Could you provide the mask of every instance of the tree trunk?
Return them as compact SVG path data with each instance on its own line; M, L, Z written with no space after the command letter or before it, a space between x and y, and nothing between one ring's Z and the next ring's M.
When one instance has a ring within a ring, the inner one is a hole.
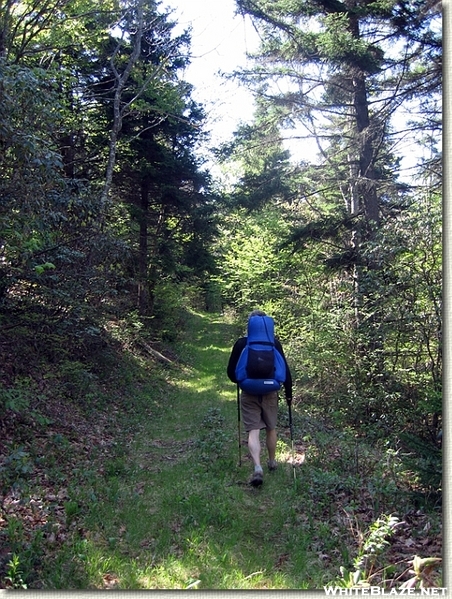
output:
M365 76L361 73L353 77L353 85L354 91L353 102L355 110L357 131L359 138L359 156L358 191L366 222L369 224L369 229L379 224L379 202L376 188L375 173L373 165L374 158L373 139L368 109L368 102Z
M139 264L138 297L137 299L139 312L142 316L146 314L149 306L148 281L148 219L149 197L149 186L147 182L143 182L141 187L140 206L139 235Z
M108 201L113 175L116 157L116 149L118 136L122 128L122 124L124 115L121 107L122 95L133 68L140 56L143 31L143 8L144 0L138 0L136 8L137 12L137 21L136 30L133 36L134 39L133 50L124 70L120 75L115 65L115 59L122 45L120 41L111 58L110 64L115 80L115 92L113 102L113 122L110 134L109 153L106 171L105 182L102 197L102 204L105 205Z

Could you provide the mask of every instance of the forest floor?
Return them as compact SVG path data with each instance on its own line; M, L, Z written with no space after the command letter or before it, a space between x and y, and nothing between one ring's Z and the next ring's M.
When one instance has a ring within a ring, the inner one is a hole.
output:
M151 355L141 356L139 370L130 377L128 398L112 393L110 404L104 400L96 410L63 409L58 400L47 402L45 424L34 423L34 431L18 440L10 429L0 456L0 468L5 491L0 499L0 588L35 589L322 589L326 586L377 586L397 589L403 585L441 587L442 508L416 491L412 473L407 471L397 453L371 444L351 433L310 417L299 394L294 396L294 445L291 441L286 401L281 397L278 426L277 471L264 474L264 485L256 490L247 483L252 470L243 429L240 434L240 466L236 388L226 378L226 364L237 332L225 317L191 312L184 336L165 354L172 362L145 364Z

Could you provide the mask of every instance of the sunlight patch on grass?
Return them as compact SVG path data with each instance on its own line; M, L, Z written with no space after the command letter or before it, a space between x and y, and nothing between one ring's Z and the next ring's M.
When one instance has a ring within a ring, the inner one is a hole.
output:
M227 347L223 347L211 344L212 345L210 345L206 347L202 347L197 351L204 352L218 352L223 353L229 355L231 350L231 348Z
M179 386L181 388L188 389L196 391L196 395L203 392L210 391L216 388L216 378L213 376L203 376L201 377L193 378L181 382Z
M185 589L189 587L194 588L200 588L196 583L199 579L199 569L195 564L189 563L185 564L183 560L170 556L158 566L146 569L137 580L141 588L148 589Z
M276 454L277 461L286 462L290 464L300 465L305 462L306 456L304 449L300 448L295 445L293 451L291 444L278 439L277 446L277 456Z
M142 588L151 589L180 589L195 588L199 590L238 589L274 589L289 588L284 576L280 573L268 572L265 568L260 570L244 569L237 565L233 547L228 551L224 551L219 547L212 547L210 543L204 539L187 540L188 547L183 557L170 556L157 567L153 568L138 579L139 584Z

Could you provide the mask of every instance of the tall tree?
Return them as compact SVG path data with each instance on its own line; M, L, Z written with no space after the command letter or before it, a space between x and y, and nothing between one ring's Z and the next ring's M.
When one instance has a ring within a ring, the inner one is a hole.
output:
M261 209L269 203L275 203L287 201L295 196L291 184L292 170L289 160L289 152L283 148L281 134L279 126L280 111L277 106L269 106L257 98L253 124L249 125L242 125L235 133L233 140L219 148L217 155L222 163L235 163L237 173L232 195L229 201L232 206L240 205L250 211L255 211Z
M378 306L372 304L373 293L367 284L373 277L366 274L378 266L378 260L370 261L370 254L365 252L365 244L372 241L381 224L382 217L403 189L397 183L398 160L391 148L394 137L392 117L402 103L419 102L438 92L427 81L439 81L438 70L441 42L437 25L440 16L437 5L427 1L409 5L398 1L369 3L361 0L327 0L297 1L237 0L238 11L251 16L261 34L261 47L254 57L256 67L239 74L243 82L256 86L257 94L270 105L276 103L280 108L280 127L293 127L309 134L317 141L323 172L317 167L323 190L331 184L337 191L327 194L346 207L347 215L336 209L337 226L330 227L331 211L317 221L323 236L343 224L353 224L341 262L354 268L356 322L359 327L365 318L363 312L372 313L372 320L379 320ZM313 234L312 224L296 233L300 237ZM427 59L435 56L435 61L430 69L426 69ZM375 339L370 346L377 348L378 343Z
M351 214L363 214L362 233L367 237L380 222L383 197L379 163L387 147L384 143L390 130L391 119L402 102L425 98L440 90L434 87L441 80L439 70L441 45L440 32L436 26L440 18L438 5L427 1L411 4L396 1L367 3L359 0L335 1L324 0L298 1L237 0L238 11L251 16L261 34L261 49L255 54L256 67L240 74L243 81L257 87L257 93L270 102L286 108L281 113L281 126L295 125L316 138L321 155L331 159L326 146L333 139L341 140L334 150L342 149L342 158L348 165L348 208ZM396 166L394 161L391 166L395 180Z
M154 289L162 274L181 273L186 264L183 259L183 247L194 234L190 229L204 219L205 225L210 221L208 205L208 178L194 154L194 148L202 134L203 111L191 98L192 87L178 78L178 71L188 63L189 36L185 33L178 37L171 36L174 25L164 14L147 11L144 17L140 56L130 73L127 86L122 90L122 104L127 108L121 116L121 133L118 129L117 141L121 148L121 160L112 179L117 201L126 201L132 217L132 229L138 224L138 244L132 235L132 246L137 248L137 262L138 306L142 314L152 314ZM124 44L121 51L123 61L129 63L128 55L133 55L134 43ZM199 241L199 247L206 247L211 231L201 226L202 236ZM111 93L108 72L99 86L99 91L105 86L107 99ZM105 105L107 115L112 114L108 101ZM117 121L113 110L112 120Z

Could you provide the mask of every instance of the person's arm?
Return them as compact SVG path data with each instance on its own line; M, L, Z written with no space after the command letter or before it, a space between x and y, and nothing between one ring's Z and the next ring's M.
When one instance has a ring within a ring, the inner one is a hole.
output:
M246 345L246 338L239 338L235 343L232 349L227 368L227 376L232 382L237 383L235 375L235 369L238 361L243 349Z
M281 344L278 339L275 339L275 346L281 354L284 360L286 367L286 379L284 383L285 397L287 402L291 402L292 400L293 388L292 377L290 369L288 364Z
M292 385L292 377L289 366L288 366L286 361L286 379L284 383L285 395L286 400L289 404L292 400L292 396L293 392Z

